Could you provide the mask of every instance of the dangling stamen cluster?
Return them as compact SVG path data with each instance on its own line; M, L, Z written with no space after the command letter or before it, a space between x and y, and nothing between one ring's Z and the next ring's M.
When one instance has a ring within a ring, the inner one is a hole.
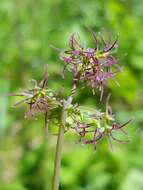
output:
M29 107L28 111L27 111L25 116L35 116L36 111L37 112L41 112L45 114L49 112L51 110L61 105L61 104L58 97L56 93L50 89L48 89L46 88L46 84L48 79L47 72L46 72L39 86L36 80L32 80L33 83L34 81L34 88L26 90L18 94L9 94L12 96L19 96L24 98L13 106L17 106L23 103L25 103L29 105Z
M118 65L117 60L112 56L113 50L117 47L117 43L118 37L116 37L115 41L111 44L110 39L108 36L108 40L106 43L101 32L98 33L99 41L95 34L90 28L89 30L92 35L94 46L94 48L91 48L83 46L76 38L76 34L74 34L70 37L69 41L69 45L70 49L69 50L60 52L60 59L65 62L65 66L64 70L67 68L73 74L73 78L75 85L79 81L85 81L87 85L92 87L93 91L95 90L93 89L97 89L101 92L100 101L102 98L104 87L107 83L108 79L112 79L113 80L118 84L115 80L114 78L116 74L120 69ZM102 44L102 47L100 47L100 44Z
M114 137L113 133L117 131L119 131L123 133L124 135L128 136L126 132L123 129L123 127L127 125L131 120L131 119L121 125L116 122L116 121L113 114L112 115L112 110L108 103L109 99L109 97L108 95L106 106L106 112L102 112L94 110L89 110L88 108L82 107L73 107L73 112L71 111L72 109L70 109L69 114L69 118L67 118L67 124L69 127L71 129L75 131L75 133L77 133L79 137L79 142L83 143L84 144L93 144L95 149L96 149L97 142L102 139L108 137L109 142L112 147L112 143L111 141L113 140L120 143L126 143L130 141L128 140L121 140ZM72 112L72 116L71 118L71 114Z

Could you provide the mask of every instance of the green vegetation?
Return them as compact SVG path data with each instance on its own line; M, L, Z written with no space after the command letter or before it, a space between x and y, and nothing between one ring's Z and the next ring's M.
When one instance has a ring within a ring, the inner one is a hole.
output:
M52 44L57 47L64 49L66 45L66 41L73 32L78 32L84 41L91 43L91 40L85 29L85 26L91 27L97 33L102 27L105 28L112 34L113 38L119 33L119 47L117 55L120 63L123 67L123 72L116 77L120 83L120 88L111 82L105 93L107 96L109 89L112 93L112 100L111 104L116 115L117 120L121 123L133 116L133 122L126 129L130 136L131 140L130 144L121 144L113 143L113 153L110 149L106 140L99 143L96 153L91 145L83 146L76 143L78 139L76 135L66 134L63 153L60 190L143 190L143 84L143 27L142 22L143 12L142 10L143 4L142 0L89 0L37 0L1 0L0 3L0 91L0 190L50 190L55 150L56 132L51 126L51 131L54 135L50 135L48 143L44 135L43 120L39 119L35 121L31 119L25 120L23 116L27 107L18 107L14 109L10 107L19 99L14 97L8 97L7 94L11 92L18 92L20 88L26 88L31 84L26 81L32 78L41 81L45 66L48 65L49 78L48 82L48 86L56 90L61 90L61 85L64 86L64 91L65 95L69 95L71 82L68 72L66 82L64 85L60 75L64 64L59 59L57 53L49 46ZM94 99L90 90L81 89L75 99L85 106L101 108L101 104ZM122 140L123 135L118 134ZM102 106L106 106L103 101Z

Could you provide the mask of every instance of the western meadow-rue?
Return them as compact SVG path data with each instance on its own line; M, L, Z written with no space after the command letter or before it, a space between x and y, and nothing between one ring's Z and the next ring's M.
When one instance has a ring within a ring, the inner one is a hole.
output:
M82 82L83 87L90 86L94 94L96 88L100 93L100 101L103 100L103 96L104 88L108 85L108 81L111 79L118 85L119 85L115 78L117 74L121 69L116 58L113 53L117 46L118 35L112 43L110 37L106 31L107 39L106 41L100 31L97 36L91 29L88 29L92 36L93 46L95 47L87 47L77 40L77 36L75 33L70 36L69 41L69 49L64 51L57 48L53 48L59 52L59 57L65 64L63 71L63 75L66 71L72 73L72 78L73 84L70 95L65 99L58 93L51 89L47 87L48 76L46 71L40 85L37 81L33 80L34 84L34 87L17 94L10 94L13 96L17 96L22 97L22 100L16 103L15 106L25 103L28 107L28 111L26 113L26 117L30 116L35 118L35 114L40 113L44 115L45 123L45 130L48 134L48 126L50 123L53 127L55 123L58 129L58 134L54 167L53 187L52 190L58 190L59 186L59 178L63 140L65 132L73 132L77 134L79 138L79 142L83 144L92 144L96 150L98 142L103 139L107 138L111 147L112 147L112 140L116 141L120 143L125 143L129 142L129 139L125 140L121 140L115 137L113 133L119 131L128 137L127 133L123 128L132 120L130 119L122 125L117 122L115 116L112 112L112 108L109 104L110 93L106 100L106 107L105 111L100 110L82 106L78 103L72 104L76 91L79 82Z
M70 98L74 98L74 94L76 93L77 84L81 81L94 90L96 87L100 92L100 100L102 100L103 92L105 86L107 85L108 79L112 79L116 82L114 78L120 70L120 66L119 66L116 58L112 55L112 51L116 48L117 44L118 37L112 42L110 42L110 35L106 32L108 38L105 42L102 32L98 32L98 38L92 30L88 28L88 30L91 34L94 47L95 48L87 47L80 42L76 39L77 35L75 33L70 36L68 44L70 49L63 51L57 48L53 48L60 52L60 60L65 62L64 73L66 68L72 75L73 85L71 90L72 92L68 99ZM79 142L86 144L93 144L96 149L96 142L108 136L108 138L111 142L111 139L121 143L124 142L129 142L120 140L114 137L112 133L114 131L122 131L127 137L127 133L123 129L131 120L127 121L125 124L121 125L116 122L115 118L112 112L111 106L109 106L109 102L110 94L106 101L106 112L99 111L95 109L91 109L80 106L79 107L77 103L75 104L70 103L66 109L67 115L64 128L65 132L73 130L80 136ZM56 92L51 89L47 88L46 84L48 79L48 75L46 71L40 85L36 80L32 80L34 83L34 87L30 89L24 91L18 94L10 94L13 96L19 96L23 98L23 99L15 104L15 107L23 103L27 104L29 108L25 115L26 117L30 116L34 117L37 112L43 113L47 121L53 120L55 116L52 110L59 108L63 109L65 100L61 97ZM61 121L58 118L57 123Z

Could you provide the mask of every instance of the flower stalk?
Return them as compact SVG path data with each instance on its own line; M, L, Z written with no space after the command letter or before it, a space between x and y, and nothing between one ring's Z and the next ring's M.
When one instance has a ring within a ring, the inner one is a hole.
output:
M54 169L53 182L52 190L58 190L59 188L60 176L61 160L62 154L62 150L64 138L65 124L66 124L67 112L68 107L70 106L72 101L72 97L69 97L68 100L63 102L63 109L61 119L61 125L59 127L58 140L57 138L56 152L54 165Z
M46 110L45 115L45 132L47 138L48 136L48 112Z

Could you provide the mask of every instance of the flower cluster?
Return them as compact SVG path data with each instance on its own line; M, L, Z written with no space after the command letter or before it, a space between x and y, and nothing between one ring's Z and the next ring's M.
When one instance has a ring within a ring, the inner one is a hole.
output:
M102 100L104 88L107 84L109 79L111 79L118 84L114 77L121 70L116 59L113 55L113 50L117 47L117 43L118 37L112 43L108 34L107 40L105 40L101 32L98 33L98 37L90 28L89 30L92 36L94 47L90 48L85 46L80 43L75 34L71 35L69 42L69 50L64 51L54 48L60 52L60 59L65 62L64 72L66 68L72 73L73 77L73 84L70 96L65 100L52 90L46 87L46 85L48 78L47 71L45 74L39 86L36 80L34 80L34 88L26 90L18 94L12 94L10 95L23 97L22 100L15 104L15 106L24 103L28 104L29 109L26 113L26 116L35 116L35 113L39 112L45 115L45 126L46 130L49 122L53 128L54 124L60 128L64 126L64 130L74 130L79 136L79 142L82 142L84 144L93 144L96 149L97 142L103 138L108 137L110 143L112 146L111 140L114 140L118 142L123 143L128 142L128 140L124 141L118 139L112 134L116 131L120 131L127 136L127 133L122 129L132 120L129 120L122 125L121 125L116 121L111 108L109 105L110 94L107 98L106 103L106 109L104 112L89 108L82 107L77 104L72 104L77 85L79 81L83 81L86 85L91 87L93 91L97 88L100 92L100 100ZM59 130L59 134L63 130Z
M79 137L79 142L83 143L84 144L93 144L95 149L98 141L106 137L108 137L109 143L112 149L112 142L110 141L114 140L120 143L125 143L129 142L129 139L125 140L121 140L116 138L113 134L114 132L119 131L123 133L124 135L128 136L128 134L124 131L123 127L127 125L131 120L131 119L121 125L117 122L116 121L114 115L112 114L112 110L108 103L109 99L109 97L108 95L106 106L106 111L104 112L99 111L92 109L91 109L84 107L78 107L77 105L70 108L69 108L67 121L66 121L69 128L75 131L76 135L77 133Z
M13 106L17 106L23 103L25 103L29 105L29 107L28 112L27 110L25 117L30 116L34 117L36 112L40 112L44 114L48 114L50 110L57 108L59 106L61 106L61 104L60 100L58 96L55 92L50 89L48 89L47 90L46 85L48 78L47 72L46 72L39 86L36 80L32 80L33 83L34 81L34 88L26 90L18 94L9 94L12 96L19 96L24 98Z
M116 82L118 85L118 83L114 78L117 72L120 71L120 68L115 57L111 54L113 54L113 50L117 47L117 43L118 37L116 37L115 41L111 43L110 41L110 37L109 36L107 42L105 41L103 36L101 32L98 33L98 38L97 38L95 33L90 29L88 30L91 32L94 45L94 48L86 47L79 42L80 41L76 39L76 34L71 35L70 39L69 40L69 50L60 52L60 59L65 62L65 65L64 72L66 68L73 74L73 78L75 85L79 81L85 81L88 86L91 86L92 89L99 89L100 93L101 93L100 97L100 101L102 99L104 87L107 83L109 78Z

